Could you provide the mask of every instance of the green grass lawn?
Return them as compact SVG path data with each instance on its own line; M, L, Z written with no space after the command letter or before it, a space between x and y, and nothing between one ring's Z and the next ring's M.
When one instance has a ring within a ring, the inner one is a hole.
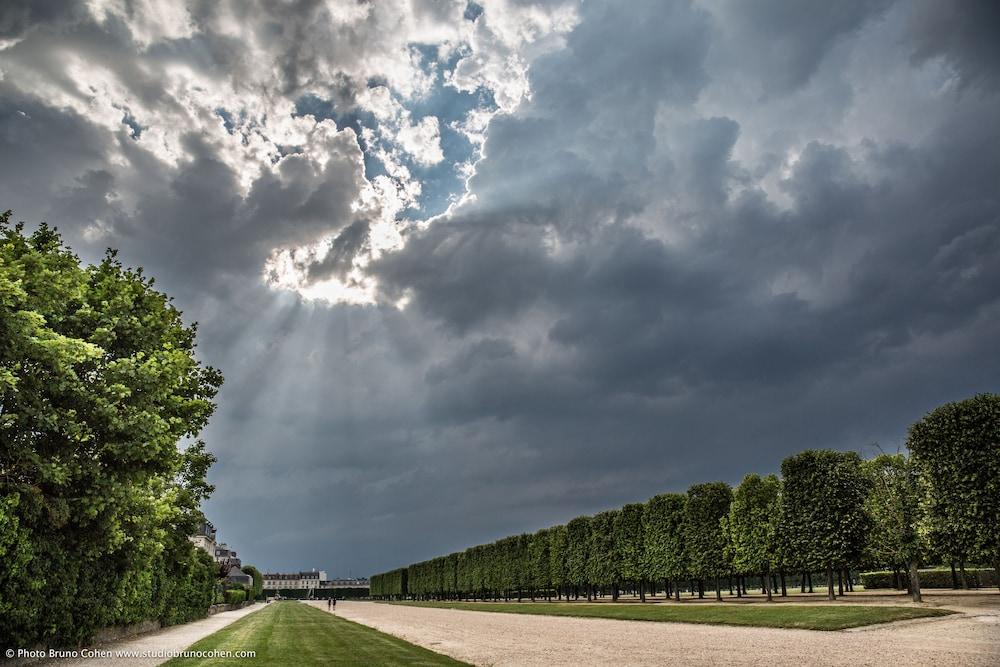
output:
M348 621L303 603L289 601L271 603L261 610L250 614L192 645L188 650L256 651L256 658L174 658L165 664L171 666L259 665L300 666L333 664L342 665L408 665L429 666L466 664L359 624Z
M908 607L845 605L737 604L653 604L523 603L401 602L394 603L489 612L514 613L652 621L807 629L816 630L835 630L915 618L941 616L954 613L948 610Z

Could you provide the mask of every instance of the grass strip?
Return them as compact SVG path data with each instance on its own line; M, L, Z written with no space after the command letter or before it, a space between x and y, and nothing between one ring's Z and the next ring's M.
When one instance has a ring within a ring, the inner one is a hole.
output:
M255 658L175 658L165 663L169 667L257 665L298 667L312 665L376 665L453 666L466 664L365 626L338 617L304 603L286 601L269 603L264 609L246 616L187 648L193 651L256 651Z
M487 612L512 613L611 619L801 629L830 631L917 618L944 616L955 612L939 609L911 607L847 605L735 604L662 604L554 603L427 602L407 602L389 603Z

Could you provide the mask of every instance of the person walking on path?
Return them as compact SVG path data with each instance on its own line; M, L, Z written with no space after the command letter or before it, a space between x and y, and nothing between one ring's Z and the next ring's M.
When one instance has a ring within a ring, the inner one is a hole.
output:
M336 600L335 598L331 598L332 607L332 611L335 611L336 604Z
M328 598L328 611L331 610L332 606L332 599L330 598Z

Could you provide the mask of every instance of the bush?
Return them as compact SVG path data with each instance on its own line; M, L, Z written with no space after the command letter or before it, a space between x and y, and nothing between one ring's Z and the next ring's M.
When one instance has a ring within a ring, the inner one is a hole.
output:
M264 589L264 595L267 597L272 597L276 595L280 595L280 597L288 599L306 599L309 595L309 589Z
M953 583L950 568L919 569L920 588L953 588ZM968 585L972 588L984 588L997 586L997 575L994 569L965 568ZM878 571L876 572L867 572L860 575L863 586L867 589L884 588L893 588L893 573L889 571ZM906 586L906 572L900 572L900 584Z
M246 591L241 589L232 589L225 591L225 602L228 604L237 604L246 601Z

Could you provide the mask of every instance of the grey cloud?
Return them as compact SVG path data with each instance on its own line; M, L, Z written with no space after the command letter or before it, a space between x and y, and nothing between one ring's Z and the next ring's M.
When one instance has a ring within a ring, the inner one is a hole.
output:
M816 72L823 60L838 42L858 30L867 22L881 16L895 0L853 0L835 3L790 3L779 0L754 0L746 2L721 1L710 3L721 31L727 34L731 42L722 44L720 49L734 59L729 64L738 69L748 69L757 76L764 94L782 94L805 84Z
M940 402L996 387L1000 311L1000 215L994 186L1000 179L999 99L990 48L974 39L968 6L942 5L908 7L862 2L803 12L784 4L655 3L622 5L585 2L564 47L532 61L532 97L513 113L495 117L469 189L474 198L408 236L405 246L370 265L386 303L366 306L326 305L262 285L263 262L271 251L332 237L327 259L308 267L313 281L344 273L370 229L369 215L350 206L365 179L354 133L328 135L321 154L291 153L243 190L220 135L191 128L176 166L156 158L123 127L108 130L5 79L0 82L0 202L28 220L50 218L86 257L117 245L128 263L143 264L200 328L199 354L227 374L218 412L205 436L220 459L211 476L219 489L207 508L228 541L259 566L364 574L710 479L736 481L747 471L772 472L784 456L805 447L863 448L876 440L889 450L902 442L907 424ZM242 17L272 41L277 88L290 96L316 86L347 105L359 84L357 63L386 28L373 17L345 33L331 32L317 10L290 12L286 24L249 8ZM149 45L146 77L110 62L133 49L127 20L111 30L103 61L149 104L159 104L156 74L165 63L180 63L217 82L244 76L238 46L213 33L215 6L204 4L195 18L199 34ZM28 66L58 78L60 61L42 56L47 42L66 30L68 50L98 53L100 29L84 22L69 30L44 19L17 46L0 53L0 67ZM869 122L853 133L859 115L894 114L898 90L931 103L911 107L904 123ZM940 55L961 74L964 89L927 92ZM718 87L741 78L768 94L758 105ZM847 68L849 62L878 56L888 73ZM420 5L422 21L444 21L453 8ZM917 28L931 19L956 31L931 37ZM830 115L802 119L802 109L828 109ZM899 87L879 95L886 75ZM861 38L876 29L878 45ZM406 309L388 306L408 295Z
M330 242L328 253L321 262L308 265L308 278L312 281L321 281L332 276L343 278L352 267L354 258L361 253L369 238L369 222L362 220L357 220L346 227Z
M936 57L943 57L953 64L960 74L963 85L979 85L988 90L996 90L1000 68L1000 43L996 37L1000 24L1000 5L989 0L971 0L967 2L948 4L925 0L915 3L910 20L913 43L913 58L919 62Z
M70 21L82 14L82 8L79 3L62 0L9 0L0 11L0 38L16 38L23 37L26 32L37 26Z

